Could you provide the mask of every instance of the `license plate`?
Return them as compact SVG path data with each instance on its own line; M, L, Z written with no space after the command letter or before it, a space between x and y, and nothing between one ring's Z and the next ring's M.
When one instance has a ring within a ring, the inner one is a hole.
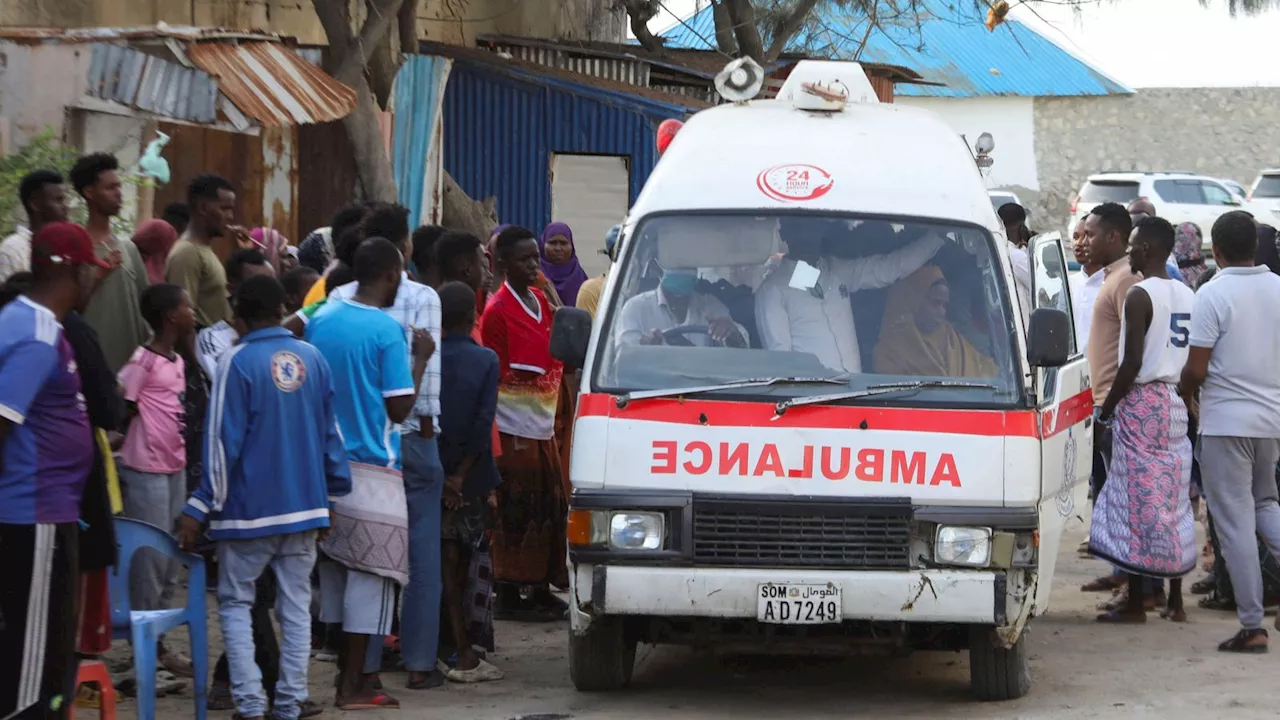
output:
M833 584L762 583L758 585L758 604L757 617L760 622L780 624L829 624L842 622L841 588Z

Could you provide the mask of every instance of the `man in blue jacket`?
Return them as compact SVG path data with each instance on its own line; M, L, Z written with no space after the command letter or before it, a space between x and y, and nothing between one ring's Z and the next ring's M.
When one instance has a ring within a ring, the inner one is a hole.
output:
M268 703L255 657L250 615L257 579L270 566L278 581L277 615L282 629L279 676L272 715L281 720L296 720L307 694L307 673L311 634L310 577L316 561L318 535L328 533L331 499L350 494L352 483L344 445L336 424L330 367L315 347L297 339L282 326L286 293L275 277L261 276L244 281L235 294L236 314L248 331L220 360L209 402L202 483L187 502L181 522L179 543L186 549L193 548L205 520L217 545L219 614L230 668L232 695L239 718L265 718Z

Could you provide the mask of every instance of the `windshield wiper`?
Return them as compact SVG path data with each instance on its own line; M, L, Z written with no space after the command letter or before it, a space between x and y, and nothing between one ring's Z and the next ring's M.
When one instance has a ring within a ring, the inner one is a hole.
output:
M793 398L777 403L775 410L777 415L781 415L789 408L869 397L903 391L931 388L999 389L994 384L940 380L922 381L873 385L861 390L824 395Z
M847 375L826 378L814 377L780 377L747 379L714 385L695 387L637 391L629 392L617 397L616 406L621 409L634 400L652 399L696 394L742 388L761 387L785 384L824 384L845 385L849 379Z

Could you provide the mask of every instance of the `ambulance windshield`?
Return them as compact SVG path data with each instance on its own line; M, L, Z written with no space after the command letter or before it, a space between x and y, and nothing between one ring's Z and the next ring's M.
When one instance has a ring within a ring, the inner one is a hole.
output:
M978 227L901 218L863 218L846 215L800 215L698 214L657 216L642 223L625 242L622 271L597 352L594 386L607 392L624 392L703 387L749 379L785 377L828 378L853 390L890 382L957 378L981 380L982 390L948 388L946 383L931 383L904 401L919 404L1012 404L1020 398L1019 372L1013 358L1013 320L990 233ZM787 383L727 390L726 395L758 395L781 398L833 393L832 383Z

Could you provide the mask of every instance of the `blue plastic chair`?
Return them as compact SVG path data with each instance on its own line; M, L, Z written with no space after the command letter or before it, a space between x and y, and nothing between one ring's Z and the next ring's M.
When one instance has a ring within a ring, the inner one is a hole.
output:
M129 638L132 642L137 689L137 717L141 720L155 720L157 653L157 640L164 633L184 624L188 626L193 667L195 695L195 719L205 720L207 712L208 643L205 564L202 557L181 551L175 537L154 525L118 516L115 520L115 531L119 549L119 559L109 578L113 638ZM146 546L179 562L189 570L186 607L149 611L131 610L129 579L133 560L137 550Z

